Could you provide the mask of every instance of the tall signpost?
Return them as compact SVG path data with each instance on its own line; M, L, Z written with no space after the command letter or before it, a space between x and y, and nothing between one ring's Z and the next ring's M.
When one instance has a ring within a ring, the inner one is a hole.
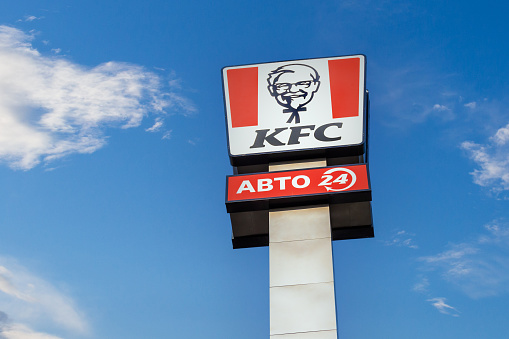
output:
M373 237L371 206L371 191L367 158L367 129L369 100L365 86L366 60L364 55L347 56L266 63L222 68L229 153L234 175L227 177L226 206L232 225L232 243L234 248L269 246L270 284L270 339L332 339L337 337L331 240Z

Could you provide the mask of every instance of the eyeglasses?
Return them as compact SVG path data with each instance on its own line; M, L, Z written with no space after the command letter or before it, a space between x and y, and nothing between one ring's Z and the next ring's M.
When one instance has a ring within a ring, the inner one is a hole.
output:
M278 83L273 85L276 91L283 92L289 91L292 87L293 86L299 89L309 88L310 86L314 81L308 80L310 81L302 81L294 83Z

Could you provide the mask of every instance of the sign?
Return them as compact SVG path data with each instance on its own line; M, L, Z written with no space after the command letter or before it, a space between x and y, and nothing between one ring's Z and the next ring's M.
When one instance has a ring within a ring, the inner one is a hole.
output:
M227 177L227 199L226 203L228 212L234 212L254 210L282 206L289 206L296 202L300 205L305 205L309 203L328 202L346 202L367 201L371 199L368 171L366 164L357 165L328 167L299 170L283 171L231 176ZM340 194L342 197L332 197ZM350 194L354 192L358 194Z
M223 82L230 157L234 165L241 158L254 159L263 155L272 154L270 161L277 159L277 154L320 149L358 147L365 143L365 66L366 60L364 55L349 56L266 63L223 68ZM268 161L266 157L258 162Z

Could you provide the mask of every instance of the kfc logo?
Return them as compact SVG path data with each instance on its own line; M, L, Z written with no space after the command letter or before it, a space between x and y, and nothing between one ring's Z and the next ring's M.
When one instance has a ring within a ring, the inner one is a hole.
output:
M282 113L292 113L287 123L291 123L294 119L296 123L300 123L300 118L299 113L307 110L305 106L313 99L314 93L318 91L320 84L318 72L312 67L302 64L290 64L279 67L271 72L270 72L267 79L269 92L276 100L278 104L286 108Z
M261 154L347 146L358 147L364 143L365 127L365 57L360 55L325 58L228 67L223 68L223 80L230 155L232 159L248 156L256 157Z

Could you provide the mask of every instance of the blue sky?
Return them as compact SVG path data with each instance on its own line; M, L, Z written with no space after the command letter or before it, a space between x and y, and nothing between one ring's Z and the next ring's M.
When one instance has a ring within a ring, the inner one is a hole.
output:
M508 64L504 56L509 50L507 4L457 1L258 1L254 2L222 1L33 1L0 2L0 339L117 338L260 338L269 336L268 248L232 250L229 219L224 206L225 176L232 173L227 154L220 70L223 66L362 53L367 56L367 85L371 98L370 160L375 238L333 242L339 338L505 338L509 332L507 313L509 305L509 157Z

